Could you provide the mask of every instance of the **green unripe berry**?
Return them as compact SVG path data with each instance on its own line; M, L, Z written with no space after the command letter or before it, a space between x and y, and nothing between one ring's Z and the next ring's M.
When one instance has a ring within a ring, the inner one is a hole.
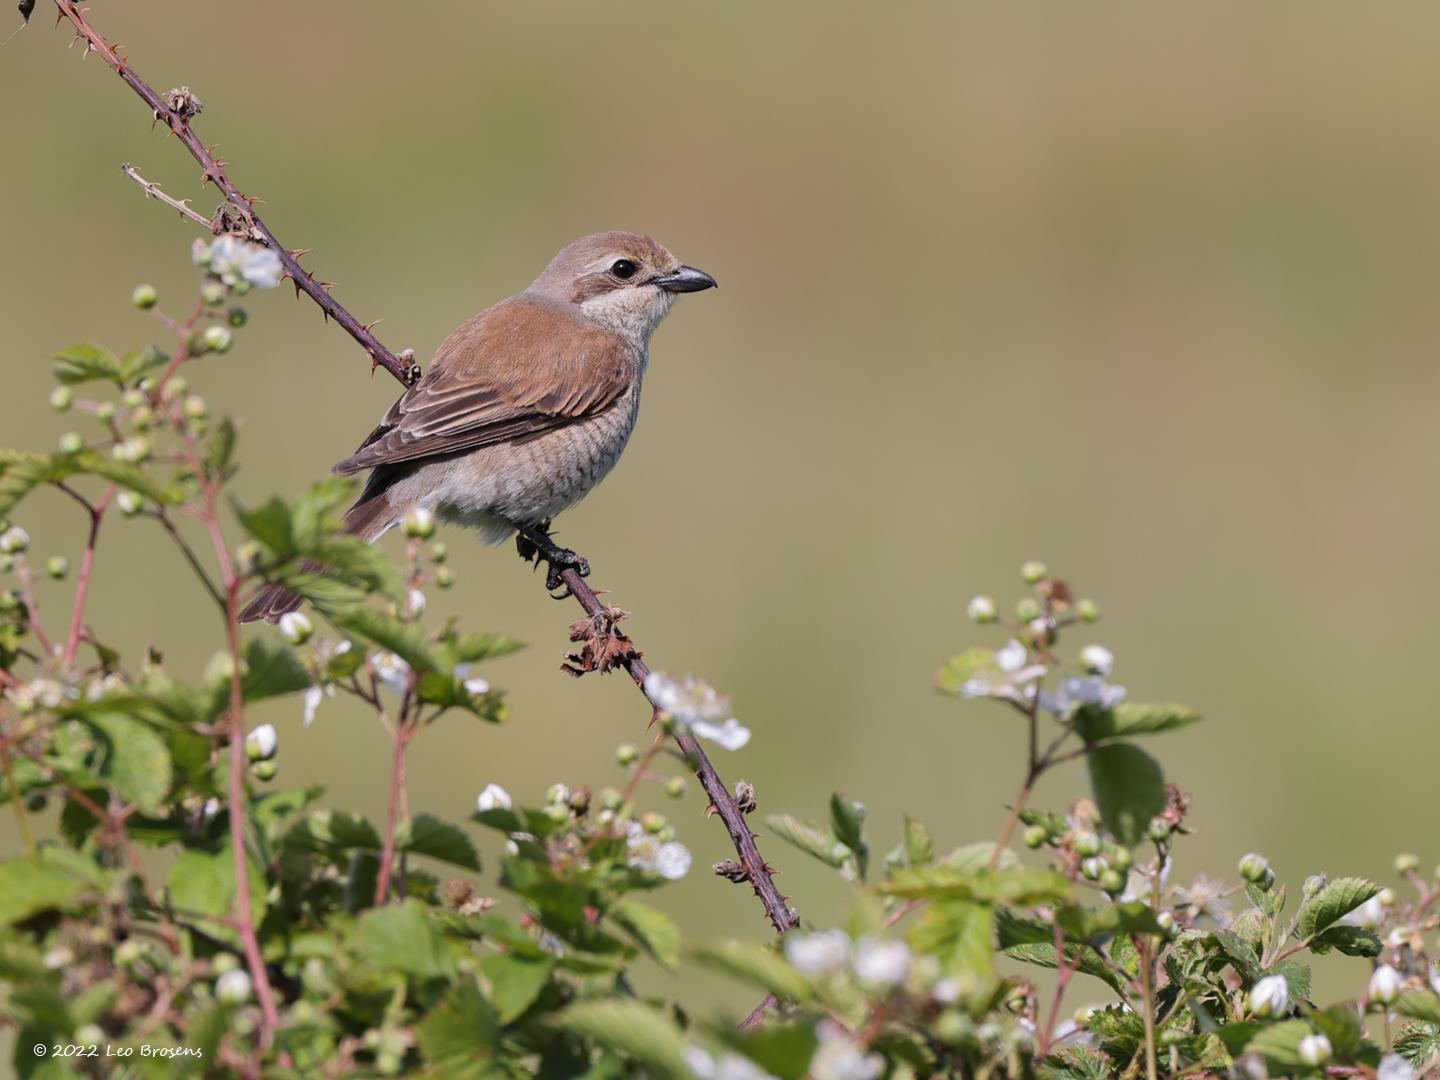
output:
M1096 881L1104 874L1108 867L1104 859L1098 856L1093 856L1081 860L1081 873L1088 880Z
M551 785L547 790L546 797L547 803L556 804L562 804L568 802L571 796L571 792L567 785L560 783L556 783Z
M641 824L644 831L653 835L657 835L663 832L668 824L664 815L652 810L641 817Z
M1072 841L1072 847L1077 854L1084 857L1099 855L1102 847L1100 837L1095 832L1085 830L1075 832Z
M137 516L143 510L143 499L133 491L120 491L116 497L117 506L122 516L129 517Z
M1021 577L1028 584L1034 584L1048 577L1048 569L1043 562L1033 560L1025 563L1021 569Z
M1111 868L1102 872L1099 878L1099 884L1104 891L1109 894L1117 894L1124 891L1126 880L1125 876L1115 869Z
M1241 875L1247 882L1256 883L1262 880L1269 867L1268 860L1262 855L1253 852L1245 855L1239 860L1238 868Z
M1017 602L1015 609L1017 619L1024 623L1028 623L1040 617L1042 613L1042 609L1038 601L1030 597L1025 597Z
M1023 834L1023 840L1026 846L1032 849L1037 849L1044 845L1049 838L1049 832L1042 825L1031 825L1026 828Z
M73 393L67 386L56 387L49 395L49 403L56 412L65 412L70 408L73 402Z
M251 288L250 282L243 277L235 282L231 289L236 296L242 296L247 295Z
M1101 614L1099 606L1093 599L1082 599L1076 603L1076 613L1080 620L1087 623L1093 623L1099 620Z
M132 388L124 391L121 395L121 404L128 408L135 408L145 404L146 398L144 392L136 388Z
M162 394L168 401L179 398L186 394L189 388L188 380L181 376L177 375L168 380L163 387Z
M427 539L433 535L435 530L434 512L424 507L417 507L405 515L403 522L403 531L406 536L413 539Z
M8 573L13 570L14 562L13 556L7 553L0 552L0 573Z
M46 561L46 572L52 579L61 580L69 574L69 562L63 555L53 555Z
M147 405L141 405L132 410L129 419L132 426L138 431L145 431L150 427L153 417L153 410Z
M100 402L96 407L95 414L96 418L101 422L107 424L112 423L116 416L118 411L114 402Z
M1171 825L1162 818L1153 818L1147 829L1147 835L1150 840L1158 843L1169 839L1172 831Z
M208 407L203 397L196 395L191 395L185 399L182 409L185 416L192 420L198 420L204 418L208 412Z
M261 782L267 782L275 778L278 772L278 764L274 759L255 762L250 769L252 775Z
M456 579L456 575L454 571L447 567L440 567L435 574L435 581L437 586L442 589L450 589L455 583Z
M224 284L214 279L208 279L201 284L200 297L206 306L213 307L220 305L225 301L227 293Z
M629 766L635 763L639 757L639 750L632 744L623 744L617 747L615 755L616 762L622 766Z
M240 968L240 962L238 957L232 953L219 952L211 960L212 969L216 975Z
M232 348L233 340L231 332L227 327L216 325L208 326L201 337L206 348L214 352L222 354L227 353Z
M248 322L248 313L244 308L238 307L231 307L227 313L227 320L230 326L238 328L245 326Z
M132 301L139 310L147 310L154 307L158 300L158 291L150 284L141 284L136 286L132 293Z
M1276 882L1276 877L1272 869L1268 868L1259 880L1253 883L1261 892L1269 892L1274 886Z
M1394 866L1397 873L1406 874L1414 872L1418 869L1420 862L1418 855L1407 853L1403 853L1395 857Z
M1133 858L1129 848L1117 847L1106 852L1107 858L1111 865L1122 871L1128 870L1132 864Z
M669 779L665 785L665 790L668 795L673 798L680 798L686 793L686 783L683 777L676 776Z
M21 596L17 591L11 589L0 593L0 614L12 615L21 611L23 603Z
M62 453L69 454L75 454L84 449L84 440L77 432L65 432L59 439L59 447Z
M429 550L430 558L437 564L441 564L445 562L448 557L448 546L443 542L437 541L430 546Z
M619 790L613 787L605 787L600 790L597 796L599 806L602 810L617 811L623 803L623 795Z

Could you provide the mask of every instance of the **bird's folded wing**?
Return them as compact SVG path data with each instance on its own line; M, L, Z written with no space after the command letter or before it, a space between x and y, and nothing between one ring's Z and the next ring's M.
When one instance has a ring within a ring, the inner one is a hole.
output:
M397 401L356 453L333 467L336 473L348 474L384 465L523 440L599 413L612 406L632 384L636 369L631 347L614 334L580 323L563 311L519 297L493 307L460 328L442 344L426 376Z

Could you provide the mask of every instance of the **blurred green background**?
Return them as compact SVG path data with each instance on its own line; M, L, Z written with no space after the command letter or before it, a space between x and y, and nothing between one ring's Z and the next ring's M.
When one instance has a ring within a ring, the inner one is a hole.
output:
M314 248L308 264L389 346L428 353L463 318L526 284L560 246L581 233L618 226L648 232L721 281L720 291L684 299L656 337L639 431L615 476L560 523L560 538L584 552L655 668L698 672L729 693L755 740L737 755L715 752L722 776L756 783L762 809L818 816L836 788L867 801L877 855L895 841L902 811L927 819L942 846L993 836L1020 775L1023 732L1005 709L939 698L931 677L942 658L990 635L967 624L962 608L976 591L1014 602L1021 560L1041 557L1107 612L1087 639L1107 644L1133 697L1175 699L1202 709L1209 722L1153 746L1193 797L1196 828L1175 875L1228 874L1244 849L1265 850L1292 884L1314 870L1388 876L1398 847L1433 859L1434 714L1428 687L1436 603L1437 332L1440 9L1329 4L1086 5L574 4L96 2L91 16L158 88L188 83L207 105L197 125L285 243ZM73 421L45 409L51 351L75 339L128 349L163 337L127 297L144 280L180 311L198 284L187 251L195 232L120 176L123 161L209 212L198 169L95 57L83 63L43 4L32 27L0 50L5 152L0 167L0 314L6 350L0 409L3 444L46 450ZM550 782L614 784L613 746L642 738L647 714L623 676L568 679L557 670L574 605L554 605L509 549L488 549L448 535L460 584L431 605L532 644L488 673L512 694L513 722L498 730L454 718L415 744L411 807L458 818L488 780L535 801ZM196 364L191 382L242 420L240 496L294 495L351 450L397 393L349 339L285 290L250 297L251 322L231 355ZM92 621L133 651L155 641L175 672L196 674L221 638L157 529L126 521L104 536ZM280 728L283 782L326 784L335 806L382 813L387 742L371 716L336 700L304 731L297 702L255 712ZM661 899L692 941L767 933L754 899L704 872L729 847L693 790L672 812L697 869ZM762 842L807 921L837 919L847 899L831 876L767 836ZM62 496L40 494L18 516L44 552L78 556L80 521ZM750 996L690 974L677 987L689 1005L748 1006ZM1037 802L1059 808L1083 786L1075 764L1048 781ZM17 848L6 814L0 848Z

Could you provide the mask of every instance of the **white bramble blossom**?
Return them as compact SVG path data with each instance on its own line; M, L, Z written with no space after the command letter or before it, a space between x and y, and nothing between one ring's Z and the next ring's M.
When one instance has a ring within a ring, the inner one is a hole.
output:
M1377 896L1370 898L1338 920L1340 924L1359 927L1363 929L1373 930L1382 924L1385 918L1385 907Z
M407 614L418 617L426 611L427 601L425 594L419 589L411 588L407 594Z
M840 928L817 932L786 935L783 940L783 948L787 961L797 970L811 977L828 975L844 968L850 960L851 944L848 935Z
M997 617L997 609L994 600L988 596L977 595L970 600L967 606L967 616L977 622L991 622Z
M1333 1048L1328 1038L1322 1034L1311 1034L1303 1037L1298 1044L1297 1052L1302 1062L1313 1067L1322 1064L1330 1058L1333 1052Z
M285 613L280 617L278 625L283 636L293 644L297 645L304 644L313 635L313 625L310 619L302 612L295 611Z
M1403 982L1403 977L1393 966L1383 964L1375 969L1369 981L1367 989L1367 997L1369 1001L1387 1005L1393 1003L1399 995Z
M1062 680L1058 693L1041 691L1039 699L1040 706L1060 718L1065 718L1082 706L1095 705L1108 710L1123 701L1127 695L1127 689L1122 686L1108 684L1098 676L1084 677L1070 677Z
M278 736L276 730L272 724L267 723L258 726L249 733L245 740L245 747L252 760L268 760L274 756L278 749Z
M1114 664L1114 655L1110 650L1101 645L1091 643L1080 650L1079 657L1081 664L1090 672L1103 678L1111 674Z
M648 832L637 822L631 822L627 830L628 865L670 880L677 880L687 874L692 862L691 853L680 843L673 841L663 842L656 836Z
M334 697L336 691L333 683L326 683L322 685L315 685L308 688L303 694L303 726L308 727L313 724L319 707L327 697Z
M284 273L283 265L277 253L268 247L230 234L217 237L208 245L198 237L192 245L192 260L198 265L205 266L226 284L232 286L243 280L250 285L265 288L273 288L278 285Z
M651 672L645 680L645 692L657 708L688 729L697 737L707 739L728 750L739 750L749 742L752 733L730 715L729 701L708 684L689 675L679 679L662 672Z
M469 672L471 667L469 663L463 662L455 665L453 672L453 677L460 682L465 690L473 696L480 696L490 691L490 685L487 679L479 677L469 678Z
M226 1004L242 1004L250 999L252 991L252 983L249 975L244 969L236 968L220 974L215 983L215 998Z
M816 1028L821 1039L809 1065L808 1075L815 1080L875 1080L884 1069L885 1063L881 1055L869 1051L865 1045L856 1041L834 1020L825 1019Z
M489 782L477 798L477 811L482 812L493 810L498 808L508 810L512 808L512 800L507 790L498 784Z
M853 965L858 982L869 987L890 987L902 983L908 975L912 958L911 950L903 942L885 941L867 936L861 938L856 946Z
M1289 986L1283 975L1271 975L1260 979L1252 988L1249 998L1250 1009L1255 1016L1264 1018L1283 1014L1289 1003Z
M402 658L391 652L380 652L371 657L371 666L378 682L393 694L402 695L407 691L410 667Z
M1030 653L1020 641L1012 639L994 653L993 666L978 669L957 689L960 696L967 698L993 697L1018 701L1027 700L1034 693L1029 684L1045 675L1046 669L1043 664L1027 664Z
M24 529L17 525L13 525L0 534L0 552L7 554L18 554L28 549L30 542L30 537Z
M1417 1074L1413 1066L1401 1056L1392 1053L1382 1057L1376 1071L1376 1080L1415 1080Z

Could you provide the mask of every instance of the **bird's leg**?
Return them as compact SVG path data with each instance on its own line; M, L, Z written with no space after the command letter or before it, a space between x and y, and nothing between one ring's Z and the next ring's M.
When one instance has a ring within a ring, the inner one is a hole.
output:
M564 588L559 599L569 595L569 590L565 587L562 575L566 570L575 569L581 577L588 576L590 570L587 560L570 549L559 547L553 540L549 531L549 521L538 525L517 525L516 547L521 558L528 562L538 562L542 560L547 564L546 588L552 592Z

